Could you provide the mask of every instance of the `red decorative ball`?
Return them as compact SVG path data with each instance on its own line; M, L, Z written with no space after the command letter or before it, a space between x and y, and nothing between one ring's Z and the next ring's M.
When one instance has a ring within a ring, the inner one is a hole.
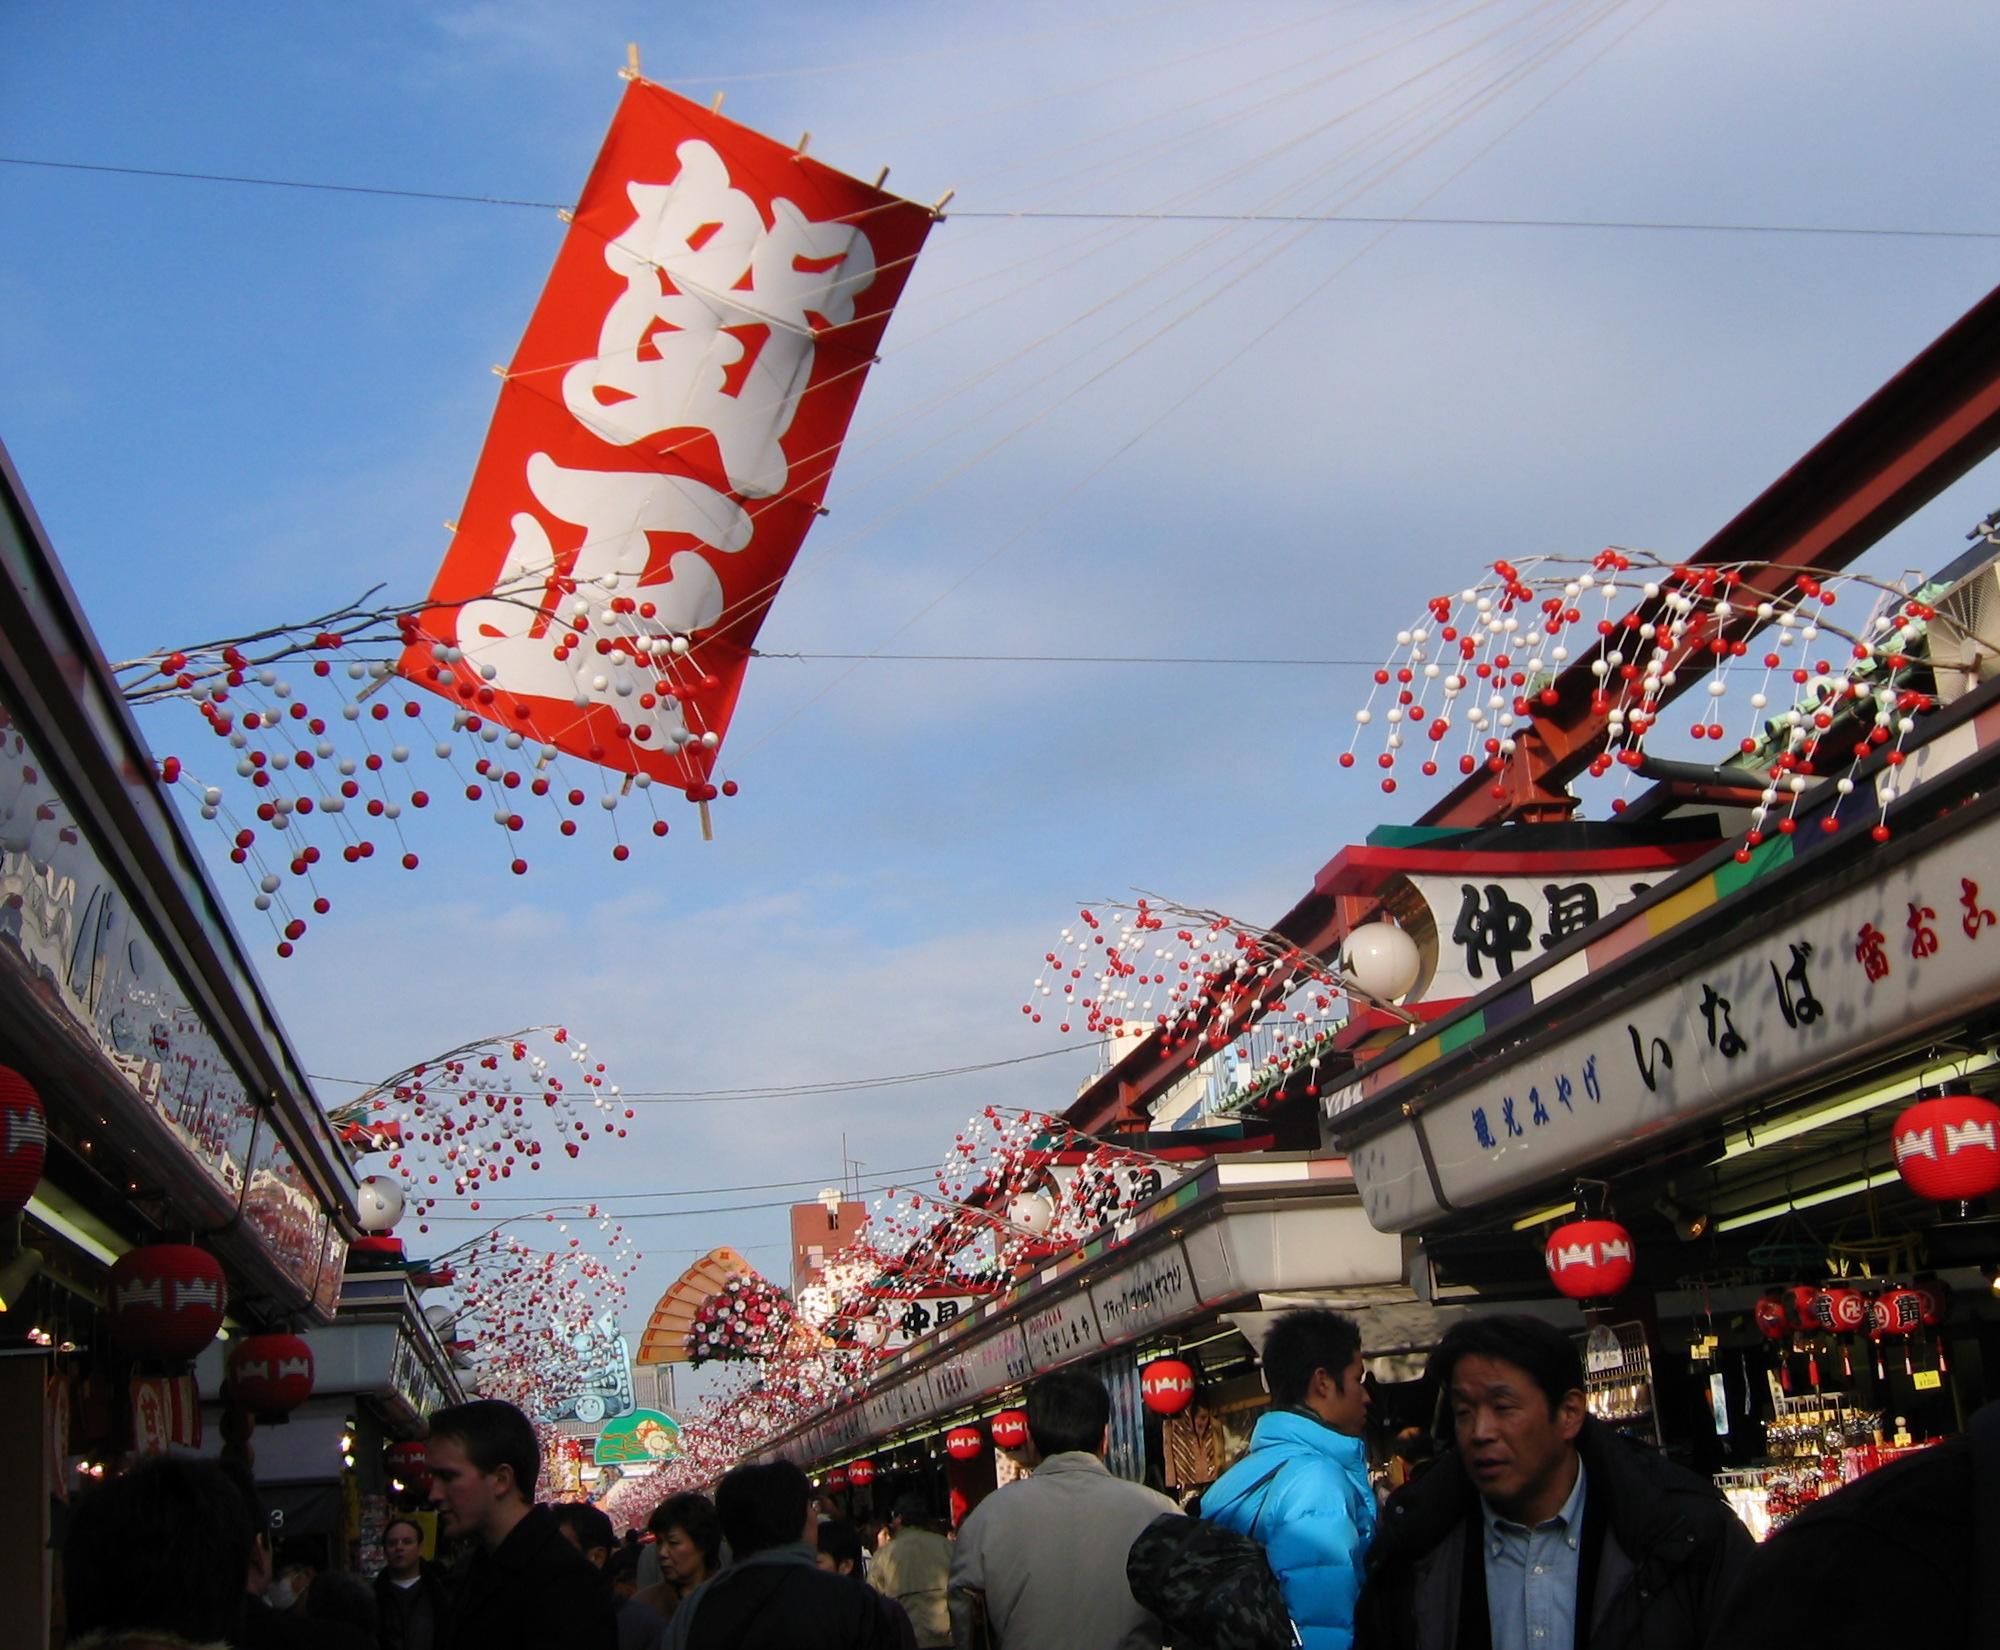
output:
M847 1470L849 1484L857 1488L865 1488L872 1484L876 1475L875 1463L871 1459L863 1458L850 1463Z
M1143 1403L1150 1412L1163 1416L1177 1415L1187 1409L1193 1401L1197 1383L1194 1370L1181 1359L1169 1358L1156 1360L1146 1366L1142 1374L1141 1387Z
M110 1276L111 1334L118 1346L132 1356L177 1360L192 1359L215 1338L227 1308L227 1285L221 1266L208 1252L190 1245L158 1244L131 1250L114 1262Z
M1760 1297L1753 1309L1753 1315L1760 1333L1767 1339L1775 1341L1784 1339L1798 1326L1791 1299L1784 1292L1773 1292Z
M1001 1449L1013 1450L1023 1447L1028 1439L1027 1417L1024 1410L1006 1410L994 1415L990 1425L990 1431L994 1444Z
M0 1219L20 1212L27 1204L42 1176L46 1141L46 1120L44 1107L38 1092L18 1071L0 1065Z
M1545 1265L1557 1291L1574 1300L1612 1298L1624 1290L1634 1273L1635 1249L1629 1231L1616 1221L1597 1219L1568 1222L1552 1231L1545 1246Z
M946 1452L953 1460L966 1461L976 1459L984 1452L985 1440L977 1427L954 1427L948 1431L946 1437Z
M1904 1110L1893 1125L1892 1137L1898 1170L1909 1188L1921 1197L1942 1202L1969 1201L2000 1189L2000 1106L1973 1095L1959 1092L1920 1101Z
M259 1417L283 1417L303 1403L313 1390L314 1362L310 1346L297 1335L280 1333L251 1336L234 1344L226 1360L227 1381L235 1398Z

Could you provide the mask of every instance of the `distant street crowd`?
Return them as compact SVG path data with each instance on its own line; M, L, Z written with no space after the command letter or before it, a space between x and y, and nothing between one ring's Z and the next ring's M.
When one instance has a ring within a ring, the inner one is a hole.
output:
M1466 1317L1446 1332L1426 1371L1440 1404L1436 1437L1413 1428L1396 1440L1387 1500L1372 1483L1363 1443L1372 1397L1357 1325L1333 1311L1300 1310L1277 1319L1261 1351L1268 1405L1240 1459L1183 1506L1106 1468L1111 1396L1094 1375L1058 1370L1030 1384L1026 1406L1034 1470L981 1499L954 1533L921 1493L898 1496L889 1517L866 1528L825 1513L802 1469L783 1459L734 1469L706 1496L679 1493L654 1508L643 1540L586 1502L536 1504L540 1450L530 1421L509 1404L480 1399L432 1417L427 1456L446 1567L424 1558L425 1532L413 1518L394 1518L383 1531L384 1568L369 1582L272 1546L270 1522L249 1474L229 1464L154 1458L92 1489L73 1510L62 1544L68 1643L79 1650L964 1650L1724 1650L1796 1641L1819 1650L1894 1650L1917 1626L1932 1646L2000 1644L2000 1405L1955 1439L1829 1496L1758 1548L1712 1485L1588 1414L1582 1361L1569 1335L1528 1316Z

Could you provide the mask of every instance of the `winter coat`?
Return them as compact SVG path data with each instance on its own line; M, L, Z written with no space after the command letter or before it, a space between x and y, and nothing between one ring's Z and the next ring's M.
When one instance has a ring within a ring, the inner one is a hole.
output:
M1376 1524L1376 1506L1361 1441L1331 1429L1309 1413L1273 1409L1255 1422L1249 1451L1202 1496L1202 1517L1262 1542L1306 1650L1347 1650L1353 1639L1356 1601L1361 1588L1363 1555Z
M536 1505L492 1552L481 1551L468 1568L456 1599L446 1650L616 1650L615 1606L611 1586L604 1576L561 1532L547 1506Z
M1607 1519L1588 1616L1589 1650L1699 1650L1720 1618L1720 1602L1742 1571L1755 1544L1712 1484L1590 1418L1577 1439L1587 1480L1586 1528L1599 1515ZM1449 1452L1389 1501L1367 1561L1367 1580L1357 1616L1357 1650L1457 1650L1467 1533L1479 1518L1478 1497L1455 1455Z
M857 1578L819 1570L814 1550L799 1542L748 1554L722 1570L688 1595L674 1615L666 1642L670 1650L914 1650L914 1634L901 1607Z
M386 1569L376 1576L374 1584L377 1603L378 1636L382 1650L440 1650L449 1638L450 1599L441 1572L427 1561L421 1565L417 1582L409 1588L398 1587Z
M901 1605L911 1621L920 1650L950 1645L951 1639L946 1588L953 1554L950 1542L936 1531L907 1525L879 1550L867 1577L869 1584Z

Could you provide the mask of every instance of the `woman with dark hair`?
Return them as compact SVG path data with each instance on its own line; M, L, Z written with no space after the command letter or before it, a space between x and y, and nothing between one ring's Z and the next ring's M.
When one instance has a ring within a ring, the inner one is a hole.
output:
M633 1596L670 1621L680 1602L721 1568L722 1531L713 1502L698 1494L684 1493L667 1498L654 1511L648 1521L648 1531L653 1535L664 1580L655 1586L642 1589Z
M382 1532L386 1564L374 1580L378 1633L381 1650L439 1650L447 1638L451 1603L439 1570L423 1557L424 1532L413 1518L392 1516Z

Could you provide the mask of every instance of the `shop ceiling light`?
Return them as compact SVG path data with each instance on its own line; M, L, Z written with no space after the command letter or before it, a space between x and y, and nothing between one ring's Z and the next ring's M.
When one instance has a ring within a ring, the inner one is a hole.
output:
M1574 1198L1530 1212L1511 1223L1511 1230L1519 1232L1573 1216L1577 1210Z
M59 1234L86 1254L106 1265L114 1263L130 1246L76 1205L44 1184L26 1205L26 1213L47 1228Z
M1929 1083L1961 1079L1993 1067L1997 1058L1990 1054L1967 1060L1933 1064L1801 1116L1796 1116L1766 1129L1749 1130L1728 1143L1721 1160L1730 1161L1798 1137L1819 1128L1852 1119L1889 1102L1911 1098L1915 1090Z
M1739 1229L1777 1218L1791 1211L1817 1206L1857 1193L1897 1182L1900 1178L1897 1169L1883 1171L1722 1219L1716 1222L1715 1230L1720 1233Z

